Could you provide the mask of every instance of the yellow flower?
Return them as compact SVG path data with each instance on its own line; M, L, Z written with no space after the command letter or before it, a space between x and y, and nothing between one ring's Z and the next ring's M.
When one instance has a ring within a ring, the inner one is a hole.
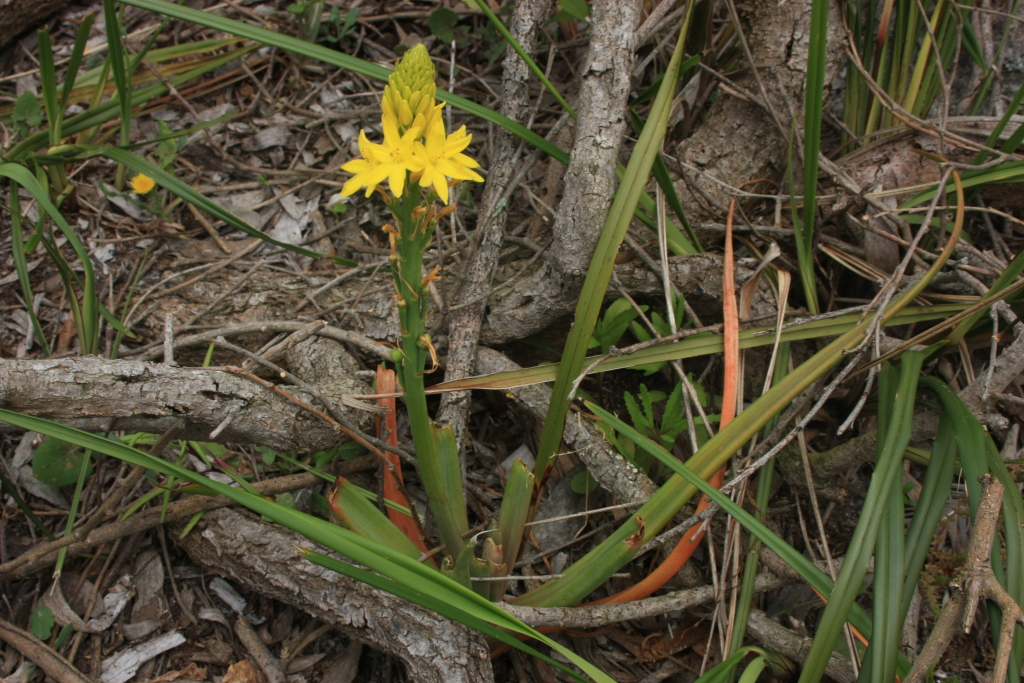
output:
M438 116L432 120L424 142L417 142L415 156L422 166L422 174L418 182L421 187L433 186L438 195L445 204L449 204L449 190L447 178L482 182L483 178L471 169L479 167L479 163L470 157L461 153L471 143L472 135L466 133L466 127L462 126L459 130L447 136L442 119Z
M144 195L153 190L155 186L155 182L152 178L140 173L131 178L130 183L132 191L140 195Z
M343 185L341 196L349 196L361 188L366 188L367 198L377 185L387 179L392 193L396 197L400 197L404 191L407 172L423 170L421 161L413 155L415 147L414 143L421 133L418 128L411 128L403 135L399 133L398 123L394 117L385 115L382 120L384 136L384 144L371 143L365 136L365 131L360 131L359 146L362 158L353 160L342 166L342 169L355 175Z
M423 45L419 44L408 50L391 75L382 100L382 110L385 116L389 116L398 121L400 132L404 133L408 129L416 126L417 117L424 117L424 121L419 124L421 130L425 129L425 120L434 106L436 70L427 50Z

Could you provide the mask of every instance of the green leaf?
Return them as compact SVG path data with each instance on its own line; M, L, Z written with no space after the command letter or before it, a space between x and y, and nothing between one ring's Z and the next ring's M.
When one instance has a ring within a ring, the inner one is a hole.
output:
M616 191L585 279L575 313L574 324L565 345L536 458L537 485L542 486L560 444L573 387L582 371L586 353L614 267L615 255L628 229L667 130L670 109L675 96L676 77L683 57L685 39L689 32L694 3L688 3L675 51L666 71L667 75L651 109L648 121L635 146L621 183Z
M348 35L352 30L358 20L359 12L359 7L354 7L346 13L345 20L339 38L342 38ZM335 10L337 8L331 8Z
M593 477L587 469L574 476L570 483L572 491L578 494L585 494L594 491L597 487L598 482Z
M511 468L498 518L498 527L502 549L502 560L510 574L517 558L522 540L524 527L528 514L534 487L534 475L522 460L517 458L513 463Z
M37 48L40 70L40 85L50 130L50 139L51 145L60 144L60 131L63 113L59 108L58 101L55 68L49 29L45 27L37 33ZM57 187L56 191L58 192L63 188Z
M559 5L562 10L573 18L578 19L584 19L590 15L590 7L586 0L559 0Z
M802 671L799 683L813 683L820 680L845 622L861 589L882 523L884 511L893 499L889 495L894 483L900 476L902 456L910 440L916 392L923 356L922 352L913 351L903 354L899 375L890 367L883 368L879 378L880 407L876 465L863 506L867 514L861 515L851 540L848 552L831 591ZM903 557L900 553L898 560L901 575ZM899 595L893 598L900 605L903 598ZM902 525L902 505L899 520ZM894 577L894 583L903 583ZM894 650L891 655L894 660L896 655ZM895 660L888 666L895 667ZM898 627L895 636L898 641Z
M683 413L682 400L682 384L680 381L675 387L667 399L661 425L662 433L667 435L671 435L673 440L682 431L687 427L686 419Z
M50 638L54 624L54 617L50 608L42 604L37 604L30 616L30 632L37 638L42 641L46 641Z
M58 487L74 484L78 478L84 454L77 446L58 439L46 439L37 449L33 457L32 468L34 477L45 484Z
M98 312L105 309L99 300L91 259L86 249L57 208L50 200L47 192L33 175L24 166L14 163L2 163L0 167L0 177L9 178L28 190L40 206L50 217L64 235L81 261L84 273L84 283L82 287L82 299L80 307L74 291L69 292L72 309L80 342L84 353L91 353L95 351L98 317ZM59 251L54 250L57 261L63 261ZM68 274L77 279L77 275L68 269ZM70 288L70 283L66 280L64 284Z
M278 454L273 448L266 446L256 446L255 449L260 455L264 463L269 466L273 465L277 458Z
M627 438L657 459L679 476L669 480L655 495L679 499L681 491L675 487L683 479L707 496L735 519L752 534L780 556L814 588L825 595L831 593L834 585L832 579L801 553L796 550L723 493L711 485L688 465L683 463L658 445L595 404L586 401L586 406L602 419L611 424ZM871 623L862 609L854 605L850 618L851 623L869 638ZM643 518L648 523L645 540L658 532L650 530L651 522L655 521L656 508L648 503L634 514ZM625 532L621 528L612 535L613 543L618 546L627 535L638 531L635 523L625 525ZM537 590L517 600L518 604L537 605ZM578 562L566 572L579 571ZM714 470L709 467L705 476L710 477Z
M59 108L62 113L66 110L69 97L74 86L95 17L95 12L90 12L81 22L67 67ZM60 136L53 136L59 139Z
M20 208L19 187L17 183L12 181L9 187L8 201L10 206L11 246L12 257L16 270L24 301L33 301L34 297L28 270L26 254L32 251L26 245ZM40 322L32 306L28 306L27 311L32 324L36 339L40 345L45 356L49 357L52 354ZM38 234L33 234L33 239L37 239Z
M459 18L457 14L452 10L446 7L440 7L429 14L428 25L434 35L442 41L446 43L450 43L455 40L455 35L454 28L458 22Z
M177 465L113 440L38 418L0 409L0 419L16 426L73 442L82 447L197 484L201 484L226 497L372 570L367 571L322 555L314 559L312 551L300 551L305 556L323 566L360 580L439 612L541 658L553 661L501 630L506 629L537 640L568 658L594 680L603 683L614 683L612 679L580 656L513 617L496 605L444 577L438 572L394 550L321 519L271 502L262 497L216 482ZM578 679L583 680L561 663L553 663Z
M318 469L324 469L324 467L338 457L343 461L351 460L359 456L364 450L362 446L354 442L348 442L332 449L314 452L312 456L314 466Z
M759 657L749 664L740 678L738 683L756 683L761 673L767 666L767 662L763 657Z
M365 537L387 546L413 559L420 558L420 550L391 520L364 496L360 489L346 479L339 477L328 500L332 515L347 528Z
M12 115L12 121L16 127L21 124L34 128L40 126L43 120L42 109L37 98L30 91L25 91L17 98Z
M807 67L807 84L805 90L804 155L803 195L804 201L802 221L794 222L794 235L796 239L801 278L809 311L816 315L819 310L813 263L813 250L819 157L823 111L823 98L827 44L829 1L825 0L811 0L811 23Z
M625 392L623 397L628 412L629 412L633 425L640 431L645 432L653 427L653 420L650 420L637 403L634 397L629 392ZM647 388L641 384L642 389Z
M175 140L176 135L170 128L165 121L158 119L157 124L160 141L157 145L155 152L158 166L165 170L169 169L173 163L176 155L184 146L185 141L181 139Z
M593 368L594 374L627 368L639 369L642 365L653 361L660 362L722 353L722 336L710 333L701 333L680 340L651 347L629 354L625 353L602 361ZM448 391L471 389L504 389L556 380L560 364L546 364L512 371L505 371L481 377L446 382L433 388ZM808 339L819 339L847 334L859 325L859 313L827 320L814 320L798 324L783 331L781 341L786 342ZM891 326L946 318L967 309L964 304L945 304L940 306L910 307L886 320L885 324ZM774 344L775 340L774 327L767 326L740 331L740 349L745 349ZM589 356L585 362L586 368L600 360L598 356ZM703 390L696 386L699 396ZM707 405L706 399L702 399L702 405Z
M607 354L611 347L617 344L633 320L640 315L627 299L620 298L608 306L604 315L596 324L590 347L600 346L603 353ZM644 313L648 310L647 306L639 306Z
M584 680L563 665L475 615L461 609L457 605L424 591L388 579L310 550L300 549L300 554L312 562L343 575L353 578L425 607L466 625L509 645L515 647L557 667L567 671L577 680ZM596 681L613 681L602 674L596 676L593 671L594 667L589 664L588 672ZM567 652L561 645L553 644L553 648L563 653ZM553 643L545 637L541 636L542 642ZM574 654L571 658L578 665L579 661Z

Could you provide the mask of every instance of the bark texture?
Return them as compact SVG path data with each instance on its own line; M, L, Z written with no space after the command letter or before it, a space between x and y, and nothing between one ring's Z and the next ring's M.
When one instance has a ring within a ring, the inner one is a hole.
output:
M70 4L71 0L0 0L0 49L6 48L23 33L35 27Z
M265 271L254 272L240 287L235 284L245 276L245 268L239 264L239 271L229 266L216 276L200 280L168 294L156 292L143 302L142 311L131 318L133 330L145 338L161 339L163 335L163 322L167 314L173 315L177 326L209 308L212 302L220 300L214 309L201 316L204 324L224 325L275 320L289 321L297 319L296 310L300 304L306 304L303 314L315 316L317 311L308 306L307 295L329 283L332 278L321 275L295 274ZM316 299L319 309L340 310L341 326L378 340L395 341L400 337L390 275L383 271L367 285L366 277L354 278L319 295ZM161 357L162 351L158 348L144 358L149 360ZM254 335L254 344L261 344L270 337ZM161 279L168 279L174 272L170 270L161 274ZM169 279L170 286L177 282Z
M34 361L0 360L0 407L56 421L89 431L142 431L161 434L183 417L186 424L180 438L208 440L211 431L230 418L216 440L225 442L262 444L283 451L309 452L331 448L345 438L324 421L277 394L249 380L222 371L133 361L113 361L89 357ZM325 382L306 377L330 398L370 392L367 385L351 377ZM371 415L343 407L364 430L370 423ZM313 398L291 386L290 393L308 404L314 404Z
M499 202L515 172L520 139L503 128L495 128L493 135L494 156L490 165L488 178L481 204L485 208L476 229L476 247L463 275L457 304L479 299L490 288L498 262L498 258L508 214L507 205L499 206ZM469 376L472 371L475 351L487 302L481 300L451 313L448 318L449 348L445 379L449 381ZM506 49L503 65L501 113L518 123L525 123L529 114L529 91L531 72L523 59L509 45ZM533 52L537 28L550 14L553 4L552 0L529 0L517 3L509 31L528 54ZM441 408L437 417L438 422L451 425L461 446L463 442L470 401L470 392L456 392L442 396Z
M766 646L800 663L805 661L812 643L811 639L797 634L778 624L760 610L751 609L748 623L748 631L751 636ZM832 653L826 668L827 675L838 683L854 683L857 679L852 670L850 663L837 653Z
M722 258L721 254L703 253L691 255L673 256L669 258L669 276L679 291L685 293L687 302L705 323L721 322L722 274ZM501 292L492 301L492 313L486 321L481 337L484 344L497 344L524 337L543 329L570 312L573 303L565 307L547 307L530 313L539 317L520 320L513 316L506 316L494 310L509 310L516 305L515 301L523 301L523 291L517 290L510 293ZM660 276L646 267L639 258L616 266L613 277L632 296L663 296L663 285ZM775 312L775 301L767 285L762 283L755 297L752 312L756 316ZM743 285L753 272L745 263L737 263L735 268L737 285ZM546 274L551 275L550 266L541 265L534 275L536 281ZM619 298L620 293L613 287L608 290L606 298L612 300ZM549 287L557 288L557 282L549 281ZM536 296L547 296L542 291Z
M678 145L677 154L681 160L721 183L702 175L687 172L685 182L679 185L680 196L685 202L689 196L689 220L699 220L718 213L730 203L731 196L724 184L733 187L757 178L780 178L785 170L789 128L792 116L802 119L807 58L809 44L811 3L746 0L737 7L756 69L767 94L766 105L774 110L785 130L781 131L775 121L762 107L745 99L722 92L691 136ZM825 100L827 108L833 84L844 62L845 38L837 2L830 4L828 48L825 75ZM758 100L764 98L753 75L749 72L735 82ZM700 188L700 192L689 192L685 186L691 183ZM719 207L710 206L700 193L705 193Z
M350 637L402 659L408 668L409 680L426 683L488 683L494 680L487 647L482 636L457 623L391 595L308 562L297 555L296 546L325 551L296 533L231 509L221 509L205 514L200 526L178 542L197 564L244 585L249 590L294 606L336 627Z
M202 321L224 327L196 332L186 329L175 332L175 351L188 347L205 349L209 335L223 334L230 340L252 349L265 343L273 333L297 331L307 323L292 313L308 292L324 286L330 279L320 276L295 276L278 273L256 273L234 291L233 282L242 276L227 268L227 276L199 282L153 302L134 329L146 338L163 339L163 319L170 313L180 324L206 309L219 296L225 299ZM323 327L317 334L358 348L361 353L387 359L387 347L374 342L398 340L399 326L391 284L381 272L368 283L369 275L350 278L316 298L321 308L341 308L345 313L336 325ZM713 253L670 257L670 275L677 288L687 294L687 301L704 321L720 320L721 304L721 256ZM538 318L529 325L515 324L516 319L492 314L485 320L479 341L489 345L506 343L545 328L571 310L572 302L561 307L537 309ZM616 265L615 277L632 296L662 295L662 281L637 258ZM526 287L519 289L510 286L491 297L491 309L510 310L528 296ZM545 281L544 275L556 277L541 257L522 279L544 288L539 296L558 285L554 280ZM135 360L159 360L164 352L158 343L135 351L127 350L120 355ZM502 283L524 268L521 260L499 266L495 281ZM774 301L765 289L755 304L755 313L773 311ZM428 328L435 329L440 325L437 310L428 309ZM737 265L737 282L743 283L751 272L741 263ZM441 335L434 341L440 350L446 351L448 337ZM201 356L183 354L183 362L199 361ZM607 293L612 300L620 296L614 288Z
M563 439L569 447L585 464L593 477L620 502L642 502L650 498L658 489L647 475L633 466L611 450L603 436L589 421L570 419L566 421ZM539 384L506 390L518 403L525 408L538 420L544 420L551 397L551 389L543 384ZM481 346L477 351L476 371L484 374L519 369L518 365L499 352Z
M488 318L491 330L500 335L521 338L546 327L553 319L572 311L618 183L615 171L626 123L625 115L631 74L635 61L635 33L642 3L601 0L593 4L590 46L582 69L576 107L578 118L570 163L564 179L564 193L555 216L550 257L512 293L493 303Z

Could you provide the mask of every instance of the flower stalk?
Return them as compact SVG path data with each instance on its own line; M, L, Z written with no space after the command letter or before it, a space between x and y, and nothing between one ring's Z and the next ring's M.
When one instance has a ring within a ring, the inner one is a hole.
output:
M444 566L458 565L467 547L463 537L468 527L457 445L451 428L438 426L430 420L423 376L437 368L437 355L425 325L431 282L439 279L437 266L431 273L424 272L423 256L431 244L438 220L455 209L450 203L450 185L463 180L483 181L474 170L480 164L462 153L473 139L464 128L447 136L440 106L435 103L435 69L428 52L421 44L408 51L388 81L382 102L383 143L373 143L363 130L359 138L360 158L347 162L342 169L353 174L341 190L344 197L364 188L367 198L377 190L390 208L395 224L383 226L392 248L389 263L393 275L401 334L401 345L392 351L408 412L420 476L446 550ZM435 207L437 198L447 206L438 211Z

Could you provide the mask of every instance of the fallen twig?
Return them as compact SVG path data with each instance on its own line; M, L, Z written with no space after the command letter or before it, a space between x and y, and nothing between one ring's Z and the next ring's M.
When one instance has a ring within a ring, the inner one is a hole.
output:
M942 654L958 632L969 632L980 599L984 598L996 602L1002 614L1002 622L991 683L1003 683L1006 679L1016 622L1024 626L1024 612L997 579L989 563L1003 498L1003 485L987 474L979 477L982 487L982 495L975 522L966 562L960 576L950 585L952 593L929 637L904 682L918 683L924 679L925 673Z
M70 554L83 553L103 544L153 528L162 524L189 518L200 511L215 509L231 505L232 501L222 496L212 497L196 495L188 497L170 504L165 511L158 507L152 508L124 520L119 520L97 528L80 541L75 534L42 545L0 566L0 581L27 577L56 561L58 551L65 546ZM275 478L252 484L260 495L268 496L320 484L323 480L313 474L303 473ZM340 464L336 473L343 476L376 468L378 460L375 456L366 455Z
M244 616L239 616L235 623L235 632L241 642L260 667L269 683L285 683L285 673L280 660L272 654L248 621Z
M505 603L500 605L503 609L530 626L552 626L560 628L585 629L597 628L627 620L646 618L687 609L712 602L715 598L715 587L710 584L696 588L676 591L660 596L623 603L574 607L558 607L544 608L526 607ZM795 582L791 577L781 577L771 573L763 573L758 576L755 585L755 592L762 592L776 589Z
M45 643L36 638L31 634L5 621L0 618L0 639L10 644L28 659L36 664L50 677L60 683L90 683L89 679L80 672Z

